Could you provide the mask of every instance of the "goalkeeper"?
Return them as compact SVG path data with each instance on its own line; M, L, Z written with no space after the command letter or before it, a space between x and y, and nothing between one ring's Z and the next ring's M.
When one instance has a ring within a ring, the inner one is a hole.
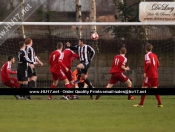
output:
M87 88L88 86L84 81L84 80L81 76L80 78L80 82L75 84L74 87L77 88ZM76 81L78 77L78 70L76 70L78 69L74 70L72 74L74 82L75 81ZM87 78L88 74L87 72L85 76L86 76Z

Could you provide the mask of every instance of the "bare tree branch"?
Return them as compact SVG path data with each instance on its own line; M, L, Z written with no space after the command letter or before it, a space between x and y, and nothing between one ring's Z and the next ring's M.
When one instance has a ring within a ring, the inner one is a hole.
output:
M20 14L21 21L23 22L24 21L24 17L22 13L24 12L24 1L26 0L19 0L20 2L20 4L21 10L19 14ZM20 30L21 28L21 35L24 40L26 38L25 33L24 25L21 25Z
M13 0L9 0L12 10L14 10L15 6L14 8L14 1Z

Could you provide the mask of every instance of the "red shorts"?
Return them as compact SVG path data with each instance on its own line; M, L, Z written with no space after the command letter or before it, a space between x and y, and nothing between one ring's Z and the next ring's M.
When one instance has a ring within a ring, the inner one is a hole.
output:
M73 79L73 77L71 69L70 68L68 72L67 73L65 69L62 69L62 70L66 76L69 81L72 81Z
M114 75L113 73L109 82L111 84L115 84L119 81L122 82L126 82L128 79L129 78L122 73L114 73Z
M51 72L52 74L52 79L55 80L63 80L67 79L67 78L62 70L60 70L56 72Z
M20 84L16 78L9 78L9 80L5 81L3 84L11 88L19 88L20 86Z
M158 78L150 78L146 77L143 82L142 86L153 87L157 87L158 85Z

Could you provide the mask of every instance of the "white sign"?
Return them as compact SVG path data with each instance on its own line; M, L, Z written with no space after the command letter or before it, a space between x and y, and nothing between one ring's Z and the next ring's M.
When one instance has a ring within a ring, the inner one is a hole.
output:
M139 5L139 18L141 22L175 22L175 2L141 2Z

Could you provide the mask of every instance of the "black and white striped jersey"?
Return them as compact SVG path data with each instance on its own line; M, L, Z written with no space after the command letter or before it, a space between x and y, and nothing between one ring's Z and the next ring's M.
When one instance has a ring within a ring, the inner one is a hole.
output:
M31 61L28 57L25 50L20 50L18 53L18 69L27 69L27 63L29 63L33 64L35 63Z
M36 62L36 58L34 49L30 46L26 46L25 50L29 59L33 62Z
M74 50L78 50L78 53L80 62L84 62L86 64L90 63L95 55L95 51L91 46L84 44L84 46L82 47L78 45L74 46L70 46L70 49Z

